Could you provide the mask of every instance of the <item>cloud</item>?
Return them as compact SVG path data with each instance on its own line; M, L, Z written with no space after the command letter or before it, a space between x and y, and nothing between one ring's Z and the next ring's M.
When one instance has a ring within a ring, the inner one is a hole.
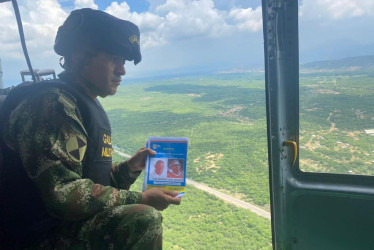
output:
M18 36L17 32L18 32L16 24L15 17L12 7L11 3L2 3L4 4L0 4L0 34L1 42L2 46L0 46L0 55L5 53L8 50L5 50L4 46L10 46L16 42L18 41Z
M374 16L374 0L338 0L340 1L332 0L303 0L300 5L299 14L302 19L307 20L335 20L354 17L367 16Z
M66 19L67 15L60 7L57 1L49 0L40 0L36 3L32 0L25 0L19 7L28 48L30 53L33 53L39 55L51 54L47 52L52 52L52 47L57 29L63 22ZM14 58L15 55L21 55L20 42L18 31L17 24L12 5L8 4L0 4L0 30L1 38L0 55L5 58L7 57Z
M125 1L119 4L114 1L107 7L105 11L120 18L129 20L137 24L141 31L142 41L142 48L146 48L164 45L174 41L193 39L197 37L206 37L211 38L227 36L239 30L244 30L254 32L261 30L261 6L254 10L250 8L246 9L234 8L230 12L216 9L212 0L167 0L154 7L154 13L148 12L138 13L134 12L130 12L130 8ZM24 0L20 6L21 12L28 45L30 50L37 49L40 51L47 51L52 52L52 46L57 29L63 22L66 18L68 14L62 9L57 0L41 0L36 2L31 0ZM0 5L0 29L2 48L0 48L0 52L3 57L9 55L14 55L15 44L19 42L17 28L12 8L9 3ZM90 7L97 9L98 7L93 0L74 0L74 8Z
M134 12L130 12L130 8L126 2L119 4L116 2L112 2L111 5L106 8L106 12L119 18L128 20L133 22L138 25L141 33L141 44L142 48L152 47L161 45L166 44L166 40L163 36L159 34L159 30L163 28L163 18L155 14L149 12L139 13Z
M235 8L230 11L229 16L229 17L233 19L236 25L239 29L240 30L246 30L250 31L255 32L262 30L262 8L263 7L259 6L254 10L251 8L243 9Z
M168 0L162 2L158 1L159 5L157 7L151 2L153 13L148 12L142 13L130 12L130 8L126 2L119 4L115 1L105 10L109 13L120 18L127 19L135 23L139 26L141 33L142 49L158 46L160 46L177 41L194 39L203 37L210 38L217 38L227 36L238 31L243 31L256 32L262 29L261 6L254 10L250 8L246 9L235 8L230 11L218 10L215 6L213 0Z
M74 9L85 8L99 9L98 8L98 4L97 6L94 2L94 0L75 0L74 3Z
M164 27L163 31L165 36L169 39L175 40L186 39L190 39L194 37L219 37L228 33L231 27L226 23L225 18L226 13L215 8L212 0L196 0L192 1L186 0L168 0L166 3L156 8L156 13L165 18L164 19Z
M109 4L105 11L120 18L130 20L139 26L141 33L141 44L144 57L149 61L155 61L151 59L154 48L159 51L156 62L162 56L171 66L180 65L196 64L196 60L203 51L205 63L209 64L209 53L216 54L222 54L222 50L229 51L235 48L237 41L231 37L237 38L239 33L252 33L258 36L261 29L261 7L243 9L234 4L228 9L218 9L213 0L149 0L151 5L149 11L140 13L130 11L130 8L126 1L108 1ZM54 41L57 30L69 14L67 9L71 10L84 7L99 8L93 0L37 0L24 0L19 3L28 49L34 68L54 68L59 71L58 61L59 57L54 53L53 48ZM2 61L5 75L12 71L16 64L18 70L25 68L24 60L20 43L16 21L11 3L0 3L0 57ZM193 50L195 54L189 57L190 52L185 51L183 55L180 51L189 49ZM230 49L219 47L225 45L230 40ZM213 45L216 40L218 45ZM175 63L178 58L179 64Z
M119 4L114 2L105 10L109 13L120 18L127 19L134 22L139 26L142 37L142 47L146 48L165 45L170 42L202 36L218 36L223 34L230 27L225 23L224 16L214 6L213 1L209 0L198 0L194 1L186 0L169 0L155 8L155 13L146 12L141 14L134 12L130 14L130 9L126 2Z

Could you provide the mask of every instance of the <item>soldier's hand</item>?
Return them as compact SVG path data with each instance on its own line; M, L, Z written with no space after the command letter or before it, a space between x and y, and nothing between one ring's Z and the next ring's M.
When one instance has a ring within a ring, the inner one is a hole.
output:
M156 153L156 152L148 148L141 148L130 158L126 160L126 164L130 171L133 172L134 172L146 169L145 168L145 161L147 156L150 155L155 155Z
M161 211L165 209L171 204L179 205L181 201L181 199L174 196L178 196L178 192L174 191L169 191L158 188L154 188L147 190L142 193L142 203L153 207L156 209Z

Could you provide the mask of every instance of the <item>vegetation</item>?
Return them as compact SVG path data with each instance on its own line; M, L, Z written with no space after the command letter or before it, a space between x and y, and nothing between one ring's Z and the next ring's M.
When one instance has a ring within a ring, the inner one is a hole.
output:
M117 95L101 100L111 121L113 132L113 143L126 150L127 154L133 154L138 148L143 147L148 136L181 136L189 138L189 153L187 165L187 176L191 179L241 199L269 209L269 199L264 77L259 73L248 73L161 79L149 81L132 81L121 87ZM374 128L374 71L371 67L354 73L341 70L319 70L314 63L312 69L300 75L300 170L305 171L328 173L374 175L374 136L366 131ZM166 249L271 249L270 221L256 216L251 212L235 207L192 187L188 187L181 206L173 206L163 212L165 233L164 245ZM133 187L140 191L141 180Z
M250 249L272 249L270 221L267 219L259 217L251 212L226 203L210 195L191 186L188 186L187 193L182 199L181 205L177 206L172 205L167 209L162 212L163 216L164 236L164 249L241 249L245 250ZM134 186L133 190L140 190L141 182L141 177L140 180Z
M333 72L308 74L301 78L300 97L300 168L305 171L328 173L374 175L374 153L372 145L374 144L374 136L367 133L366 131L374 128L374 110L373 106L374 94L374 76L373 71L361 72L354 74L347 74L347 72Z
M253 202L268 209L269 199L266 141L266 132L264 80L260 75L249 75L239 74L228 76L224 75L195 78L165 79L160 81L131 83L121 87L115 96L101 100L108 113L112 126L113 143L125 150L129 154L133 154L138 148L143 147L148 136L183 136L189 138L189 149L187 174L189 178L230 194L240 199ZM164 249L272 249L270 220L259 217L251 212L226 203L204 192L189 186L180 206L172 206L163 212L164 218ZM134 188L140 190L142 177L140 177ZM120 160L117 155L114 160Z
M268 207L269 201L266 131L264 80L257 74L218 75L218 76L165 79L161 81L128 84L120 88L118 94L111 98L107 98L102 100L112 124L113 136L113 142L131 154L144 145L148 136L181 136L189 138L188 177L196 181L201 182L227 193L235 195L244 200Z

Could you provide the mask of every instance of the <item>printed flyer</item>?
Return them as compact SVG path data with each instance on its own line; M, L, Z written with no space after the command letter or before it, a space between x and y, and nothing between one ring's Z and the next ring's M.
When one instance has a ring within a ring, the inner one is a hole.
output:
M178 197L184 196L186 187L186 168L188 144L188 138L182 137L149 137L145 146L157 152L154 156L148 156L146 163L144 180L143 185L143 191L156 187L161 188L166 190L177 191L179 192Z

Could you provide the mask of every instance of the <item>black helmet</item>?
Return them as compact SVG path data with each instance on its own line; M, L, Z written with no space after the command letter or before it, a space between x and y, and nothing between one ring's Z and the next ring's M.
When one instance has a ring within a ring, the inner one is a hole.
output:
M138 27L131 22L117 18L102 11L86 8L85 8L72 11L62 26L59 27L55 41L54 49L56 53L62 56L67 56L82 48L90 48L111 54L121 56L130 61L134 60L134 64L141 62L140 43L140 35Z

